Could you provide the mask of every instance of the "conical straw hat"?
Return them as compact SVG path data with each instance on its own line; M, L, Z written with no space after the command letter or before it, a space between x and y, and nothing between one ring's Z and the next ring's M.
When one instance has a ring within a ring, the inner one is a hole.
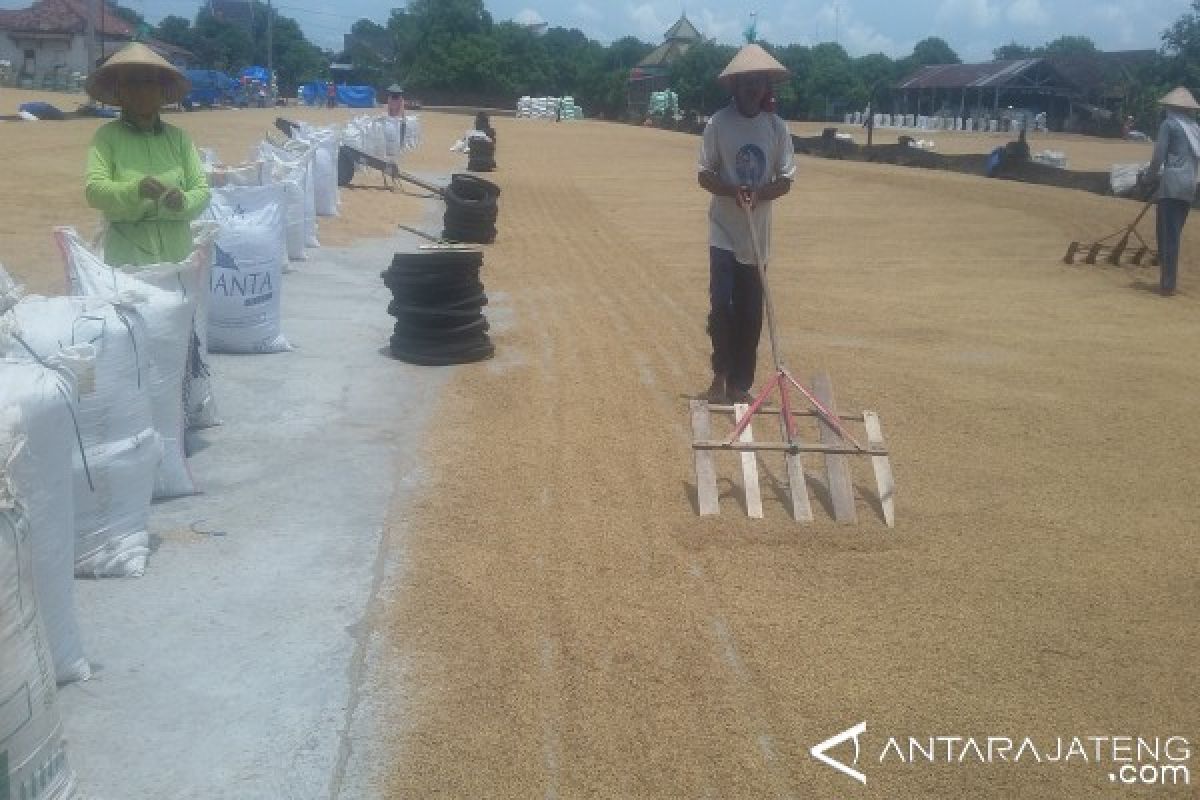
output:
M748 44L739 51L718 77L721 82L728 86L734 76L742 74L761 73L767 74L772 82L785 81L789 76L789 71L779 62L758 44Z
M174 103L183 99L191 89L190 81L183 73L148 47L140 43L132 43L111 56L87 77L86 92L97 101L112 105L119 105L118 88L121 76L133 73L157 72L162 90L164 104Z
M1200 106L1190 91L1184 87L1177 87L1164 96L1158 101L1161 105L1188 110L1200 110Z

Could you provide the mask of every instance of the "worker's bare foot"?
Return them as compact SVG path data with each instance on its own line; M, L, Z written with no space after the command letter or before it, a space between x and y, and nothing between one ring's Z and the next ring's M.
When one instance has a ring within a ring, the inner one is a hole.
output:
M715 374L709 388L702 394L701 398L709 403L723 403L727 402L726 387L725 377L723 375Z

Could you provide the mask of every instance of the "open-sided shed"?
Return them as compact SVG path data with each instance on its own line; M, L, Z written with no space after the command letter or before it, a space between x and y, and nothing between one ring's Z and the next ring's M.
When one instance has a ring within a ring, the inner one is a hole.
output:
M1045 113L1049 127L1054 130L1079 129L1083 117L1094 117L1098 111L1112 117L1118 113L1136 79L1136 70L1153 56L1153 51L1125 51L1065 57L1016 59L974 64L947 64L922 67L893 87L893 112L966 117L1003 116L1002 110L1010 108Z

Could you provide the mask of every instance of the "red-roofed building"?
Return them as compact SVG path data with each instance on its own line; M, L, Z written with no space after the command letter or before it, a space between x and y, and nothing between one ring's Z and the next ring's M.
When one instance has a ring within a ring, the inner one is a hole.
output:
M28 9L0 10L0 60L10 61L15 76L21 84L42 88L64 88L71 73L85 74L89 71L87 43L88 0L37 0ZM131 25L115 14L111 5L102 3L96 22L97 55L109 54L134 38L135 32Z

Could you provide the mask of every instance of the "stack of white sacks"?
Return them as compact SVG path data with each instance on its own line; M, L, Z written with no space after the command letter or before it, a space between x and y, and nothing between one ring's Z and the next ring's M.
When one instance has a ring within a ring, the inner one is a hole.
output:
M379 159L397 159L405 153L416 149L421 144L421 124L419 116L414 114L407 114L401 117L362 115L356 117L344 127L341 133L341 143ZM335 149L335 169L336 167L336 147Z
M54 684L90 678L75 611L73 578L137 577L148 567L150 501L196 493L197 487L186 461L184 431L219 424L210 378L208 352L263 353L290 349L279 322L282 275L290 259L304 259L305 247L317 247L315 216L338 214L337 131L305 127L285 146L262 142L249 164L222 168L208 152L212 203L195 227L196 250L183 262L138 268L112 268L70 227L54 231L64 259L70 297L26 296L0 267L0 703L23 692L22 706L31 709L0 742L0 786L8 786L14 797L53 800L69 797L75 780L63 752Z
M516 116L520 118L531 118L552 119L559 118L566 120L584 119L583 109L576 105L572 96L556 97L537 97L523 96L518 99Z

